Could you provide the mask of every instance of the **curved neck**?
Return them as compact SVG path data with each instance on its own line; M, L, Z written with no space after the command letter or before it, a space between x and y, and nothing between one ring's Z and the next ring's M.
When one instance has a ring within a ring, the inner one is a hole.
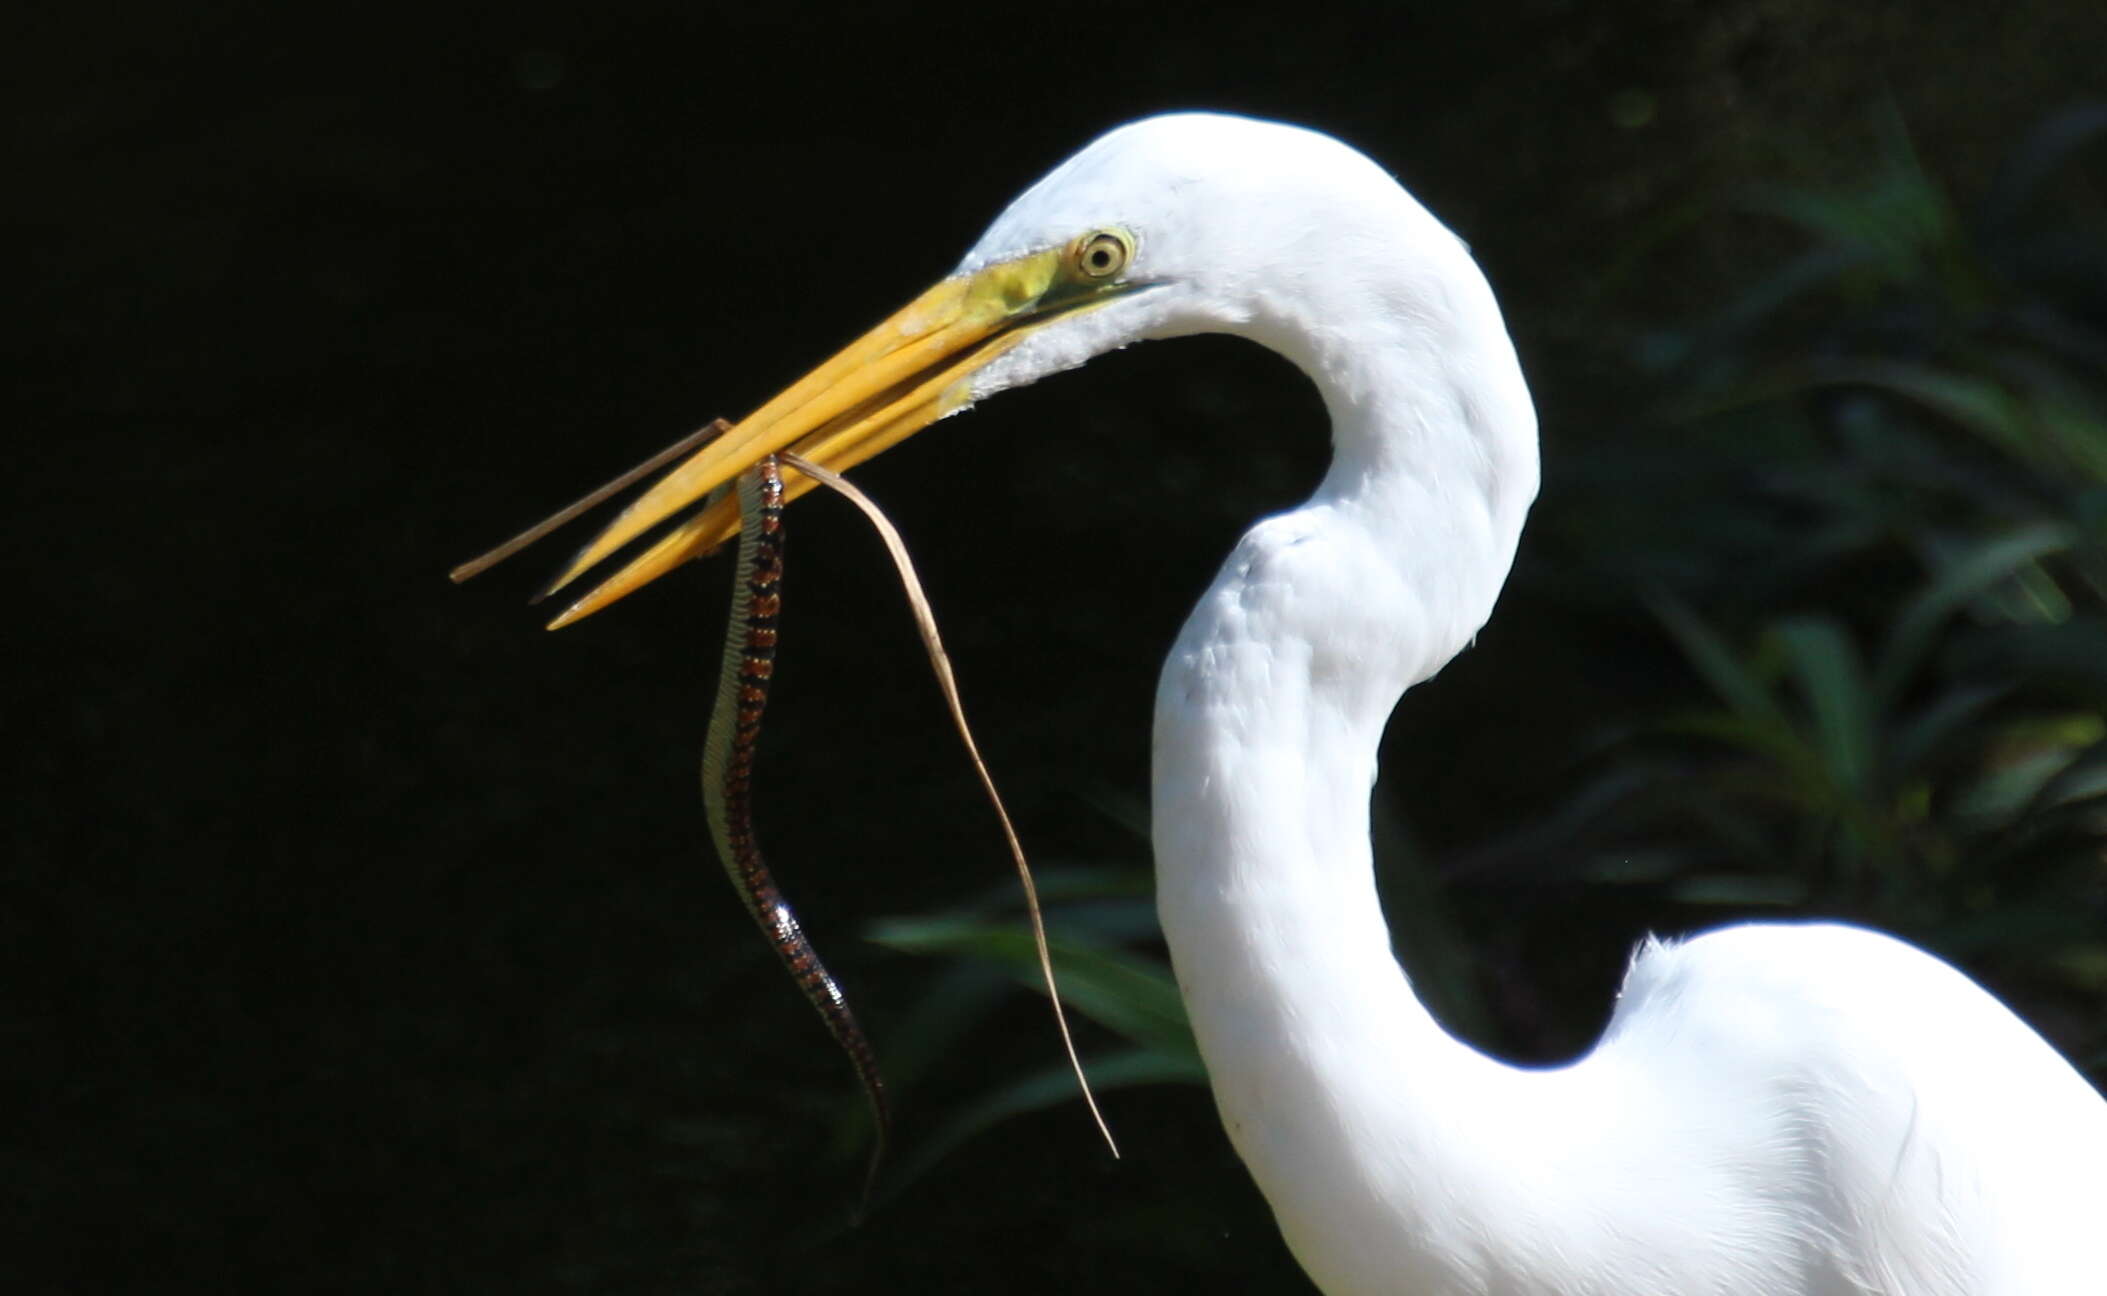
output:
M1245 536L1189 619L1163 670L1156 707L1153 797L1159 909L1170 950L1226 1126L1305 1266L1326 1290L1357 1290L1356 1263L1394 1268L1401 1237L1429 1281L1454 1276L1447 1259L1473 1250L1469 1238L1443 1238L1469 1211L1411 1216L1417 1205L1468 1200L1474 1184L1511 1192L1513 1170L1481 1128L1459 1137L1447 1131L1518 1075L1449 1037L1420 1004L1393 956L1371 869L1368 804L1380 736L1399 696L1462 649L1488 616L1536 485L1533 416L1496 314L1460 351L1454 338L1398 354L1326 354L1321 331L1292 327L1253 331L1316 378L1334 417L1335 463L1318 493L1303 507L1259 523ZM1477 366L1471 383L1412 358L1443 353Z

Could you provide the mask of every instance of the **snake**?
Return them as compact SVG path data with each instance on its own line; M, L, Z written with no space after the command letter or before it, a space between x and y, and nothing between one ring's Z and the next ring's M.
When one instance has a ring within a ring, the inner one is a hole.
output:
M712 839L734 889L797 985L847 1057L868 1101L876 1132L866 1184L867 1198L891 1127L886 1093L873 1048L854 1016L841 985L822 962L762 854L753 825L753 788L756 751L775 666L782 601L784 486L777 458L771 454L741 476L737 484L741 527L723 657L702 762L704 798Z

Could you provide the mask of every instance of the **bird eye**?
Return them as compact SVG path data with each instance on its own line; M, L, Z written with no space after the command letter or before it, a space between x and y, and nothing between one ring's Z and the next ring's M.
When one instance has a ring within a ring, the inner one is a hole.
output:
M1132 257L1132 239L1122 232L1106 230L1087 235L1076 243L1073 259L1076 270L1087 278L1098 279L1109 278L1125 269Z

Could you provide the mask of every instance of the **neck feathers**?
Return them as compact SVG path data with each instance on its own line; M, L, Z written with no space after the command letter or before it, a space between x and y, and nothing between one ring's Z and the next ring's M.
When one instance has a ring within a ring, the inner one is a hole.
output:
M1261 522L1247 533L1189 619L1163 670L1155 713L1154 827L1161 921L1227 1128L1305 1264L1346 1265L1375 1239L1411 1238L1419 1278L1454 1278L1440 1269L1468 1240L1438 1238L1443 1219L1401 1220L1395 1212L1472 1193L1472 1176L1498 1172L1499 1157L1458 1158L1441 1121L1510 1082L1511 1073L1448 1037L1418 1002L1392 954L1372 875L1367 813L1381 731L1403 690L1438 671L1481 627L1505 578L1537 480L1534 414L1489 291L1458 245L1462 268L1433 266L1439 310L1398 311L1397 299L1426 302L1430 283L1345 285L1256 309L1248 334L1296 362L1317 382L1333 419L1334 463L1316 494L1304 506Z

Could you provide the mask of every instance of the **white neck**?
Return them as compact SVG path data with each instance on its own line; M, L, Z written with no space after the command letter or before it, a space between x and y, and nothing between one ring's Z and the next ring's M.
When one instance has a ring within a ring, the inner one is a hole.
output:
M1249 331L1316 379L1334 419L1335 462L1317 494L1301 508L1261 522L1247 534L1189 619L1163 670L1156 707L1153 796L1159 908L1176 970L1227 1129L1310 1273L1328 1291L1356 1290L1368 1269L1395 1283L1417 1271L1432 1283L1461 1281L1451 1259L1474 1250L1470 1239L1441 1233L1467 1228L1474 1184L1491 1199L1513 1193L1515 1171L1483 1128L1452 1134L1460 1115L1481 1110L1518 1075L1448 1036L1420 1004L1394 958L1372 878L1368 807L1379 738L1402 690L1436 672L1482 626L1508 568L1536 479L1534 422L1509 345L1480 280L1452 333L1433 339L1400 324L1394 347L1326 350L1326 333L1294 318L1260 319ZM1418 1203L1446 1209L1415 1217Z

